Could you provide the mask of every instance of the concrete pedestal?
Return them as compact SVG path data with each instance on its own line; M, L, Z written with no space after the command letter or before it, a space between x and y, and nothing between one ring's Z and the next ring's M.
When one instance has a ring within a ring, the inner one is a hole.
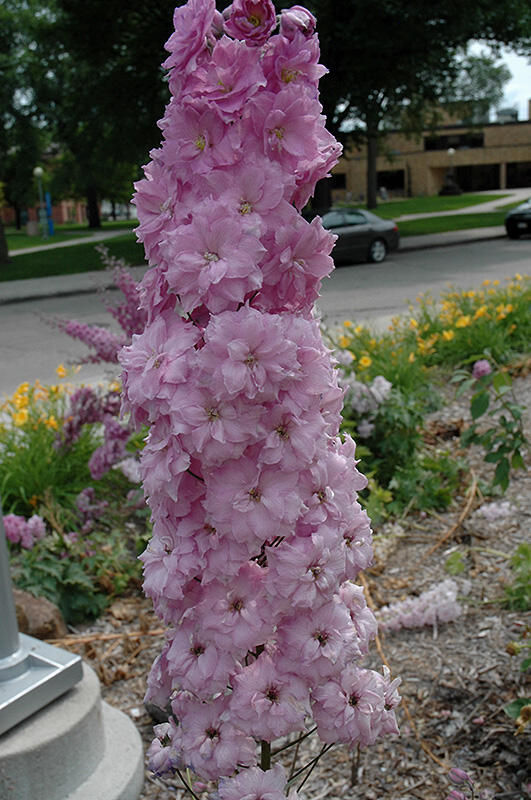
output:
M137 800L142 789L144 778L143 746L139 734L130 718L101 701L99 682L94 672L84 663L82 680L66 693L0 737L0 800Z

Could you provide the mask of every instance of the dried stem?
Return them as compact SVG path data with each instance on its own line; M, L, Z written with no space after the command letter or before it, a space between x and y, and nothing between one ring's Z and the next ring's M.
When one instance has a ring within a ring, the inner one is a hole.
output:
M294 745L298 744L317 730L317 725L315 727L305 733L296 739L290 742L283 746L272 751L271 755L274 756L283 751L293 746Z
M264 772L271 768L271 746L270 742L261 741L261 768Z

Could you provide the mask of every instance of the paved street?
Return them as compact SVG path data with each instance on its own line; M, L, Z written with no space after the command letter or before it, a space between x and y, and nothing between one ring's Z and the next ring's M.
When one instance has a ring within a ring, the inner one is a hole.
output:
M419 293L429 291L435 297L450 284L465 288L478 287L484 279L504 279L518 273L531 273L531 239L511 240L505 237L483 242L473 242L458 246L394 253L381 264L358 264L337 269L330 280L325 281L319 305L322 314L330 324L340 323L347 318L357 322L368 321L380 326L385 325L391 316L406 311L408 300L414 300Z
M319 305L329 324L340 323L346 318L385 326L390 316L407 310L407 299L414 299L419 292L430 291L435 296L450 283L465 287L478 287L484 279L500 279L531 271L531 239L512 240L500 238L488 241L424 250L397 252L381 264L360 264L339 268L325 284ZM13 391L20 382L37 378L44 382L56 382L56 365L78 359L86 353L84 346L49 327L44 320L47 316L58 315L92 324L108 325L113 321L104 309L97 291L73 296L34 299L23 302L0 305L0 393ZM76 380L93 381L104 377L105 369L100 365L86 365L82 369Z

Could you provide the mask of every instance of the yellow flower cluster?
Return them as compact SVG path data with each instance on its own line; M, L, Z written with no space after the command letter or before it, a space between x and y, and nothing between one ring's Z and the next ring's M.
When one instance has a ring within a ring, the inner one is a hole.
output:
M0 410L3 414L5 420L10 421L17 428L23 428L28 425L35 429L42 425L51 430L58 430L59 424L57 417L54 413L53 403L70 390L70 386L60 385L45 386L37 379L32 386L27 382L21 383L12 395L5 400L0 406ZM6 430L5 421L1 429Z

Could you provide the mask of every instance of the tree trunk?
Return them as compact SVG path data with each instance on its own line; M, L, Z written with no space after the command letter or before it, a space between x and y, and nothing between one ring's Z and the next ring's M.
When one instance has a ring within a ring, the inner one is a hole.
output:
M116 205L115 200L111 200L111 214L113 221L116 221Z
M329 178L325 178L318 181L316 185L313 197L311 201L312 210L321 215L329 210L331 205L331 181Z
M3 223L0 217L0 265L4 265L9 263L8 250Z
M101 228L101 223L98 204L98 199L96 190L94 186L89 186L86 193L87 199L87 206L88 228Z
M376 165L378 145L378 136L377 131L368 128L367 133L367 208L372 209L376 208L377 204L377 165Z
M21 209L17 202L14 204L15 216L15 221L16 229L20 231L22 226L21 221Z

